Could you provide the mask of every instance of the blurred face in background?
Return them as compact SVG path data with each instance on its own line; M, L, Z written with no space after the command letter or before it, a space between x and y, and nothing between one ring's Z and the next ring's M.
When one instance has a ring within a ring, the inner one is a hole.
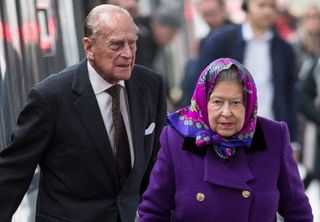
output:
M127 10L133 17L138 15L138 0L108 0L107 2L108 4L112 4L117 5Z
M306 12L302 18L302 25L304 30L308 33L312 35L319 35L320 33L320 8L315 5L313 5L309 7Z
M214 29L223 25L225 20L225 9L223 4L218 0L202 0L197 4L199 12L203 18L210 28L210 29Z
M248 12L248 19L253 29L266 30L270 28L274 23L277 15L276 8L276 0L248 0L248 6L247 4Z
M153 22L152 27L154 37L156 42L161 46L165 46L171 43L178 29L179 28L163 24L157 22Z

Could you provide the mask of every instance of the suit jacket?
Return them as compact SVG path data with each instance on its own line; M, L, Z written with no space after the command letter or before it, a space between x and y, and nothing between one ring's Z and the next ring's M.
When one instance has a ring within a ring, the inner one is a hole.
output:
M288 130L284 122L276 122L259 117L257 127L251 147L247 150L239 148L237 154L230 159L226 160L221 159L211 147L203 148L196 148L194 139L184 138L175 128L165 127L161 136L161 148L158 154L158 159L151 174L149 186L143 196L143 200L139 207L140 222L154 221L169 222L172 210L172 222L192 222L196 221L209 222L215 221L222 222L275 222L277 211L289 222L311 222L313 217L308 199L304 193L303 185L300 179L297 165L293 157L292 150L289 144L289 137Z
M40 164L41 171L37 203L36 222L78 221L89 222L99 221L116 222L120 216L122 221L129 222L134 220L137 206L140 200L141 186L146 183L146 174L152 163L159 146L158 138L165 122L166 106L162 79L159 75L148 69L139 66L135 66L130 79L125 82L127 88L135 159L133 168L125 184L120 191L115 161L109 140L95 96L89 80L87 68L87 59L57 74L52 75L32 88L26 105L19 116L16 129L13 134L12 144L0 153L0 222L8 222L16 209L28 187L37 164ZM156 125L152 131L152 123ZM144 131L149 127L147 133Z
M296 96L297 96L295 84L297 79L297 69L295 61L295 55L293 49L289 44L279 37L276 31L274 31L274 36L271 41L270 55L272 66L272 80L274 89L273 112L274 110L275 119L279 121L285 121L288 125L291 137L293 141L296 141L297 121L297 111ZM201 48L196 71L196 80L203 69L213 61L222 57L229 57L235 59L241 63L243 63L246 44L245 40L243 38L242 29L242 25L228 25L216 31L211 32L205 40Z

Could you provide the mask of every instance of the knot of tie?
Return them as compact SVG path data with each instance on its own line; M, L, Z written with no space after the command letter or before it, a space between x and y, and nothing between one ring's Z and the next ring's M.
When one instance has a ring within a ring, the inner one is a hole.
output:
M111 95L112 99L119 99L120 92L121 86L117 84L115 85L114 85L111 87L107 89L107 92Z

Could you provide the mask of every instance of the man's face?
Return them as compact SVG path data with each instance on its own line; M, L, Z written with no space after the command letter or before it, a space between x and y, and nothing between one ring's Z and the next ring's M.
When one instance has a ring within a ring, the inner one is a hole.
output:
M177 31L177 29L178 28L166 25L164 25L156 22L154 23L153 23L152 27L155 40L160 46L167 46L171 42L175 35Z
M223 25L225 17L225 10L223 6L217 1L219 0L201 0L198 5L198 9L203 18L212 30L213 29L217 28Z
M87 50L87 56L91 64L100 76L110 83L115 83L121 80L125 80L129 79L132 71L135 60L137 35L135 29L134 23L126 16L122 15L114 16L113 22L107 21L101 21L101 25L100 23L97 36L98 37L89 39L90 45Z
M274 24L276 17L276 4L275 0L249 0L248 3L248 18L251 24L255 27L261 29L268 29Z

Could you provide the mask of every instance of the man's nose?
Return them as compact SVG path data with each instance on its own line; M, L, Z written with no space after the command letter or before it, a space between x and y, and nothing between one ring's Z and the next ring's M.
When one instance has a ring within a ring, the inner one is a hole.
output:
M121 55L128 58L132 57L132 50L130 46L128 46L130 45L126 43L123 48L122 51Z

